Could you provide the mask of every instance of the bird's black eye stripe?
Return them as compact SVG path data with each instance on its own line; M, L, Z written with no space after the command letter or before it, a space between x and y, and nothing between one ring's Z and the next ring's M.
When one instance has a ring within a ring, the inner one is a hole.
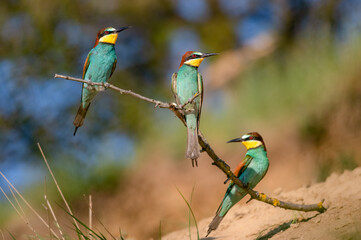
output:
M188 56L187 60L199 58L199 56L195 54L191 54L193 55Z
M254 136L251 136L246 139L248 140L253 140L262 141L262 139L258 137Z
M102 37L109 34L111 34L115 31L106 31L102 33L102 35L101 33L99 37Z

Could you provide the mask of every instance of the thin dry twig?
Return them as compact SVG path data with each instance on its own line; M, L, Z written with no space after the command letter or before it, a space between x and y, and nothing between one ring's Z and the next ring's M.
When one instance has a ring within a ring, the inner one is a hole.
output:
M103 87L112 89L122 94L130 95L137 98L150 103L155 104L155 107L166 108L170 108L170 104L155 100L141 95L133 92L130 90L125 90L117 87L111 84L107 83L93 82L91 81L73 77L55 74L54 78L63 78L63 79L75 81L85 83L92 86L103 86Z
M71 215L72 217L73 215L73 214L70 207L63 194L61 189L58 184L56 179L50 167L42 149L39 142L38 144L37 142L38 147L40 151L44 161L47 167L58 190L58 191L62 198L68 210ZM72 218L77 229L79 229L79 227L77 221L73 218Z
M269 197L263 193L259 193L248 187L243 184L240 179L237 178L230 169L229 165L219 158L216 154L200 131L199 130L198 136L198 140L202 150L206 152L213 161L212 164L216 166L220 169L239 187L245 190L251 197L253 199L281 208L292 210L302 211L306 212L311 211L316 211L321 213L327 210L323 205L324 199L318 203L314 204L307 204L309 205L291 203L282 201L275 198ZM175 103L167 103L157 100L152 99L133 92L129 90L124 90L108 83L98 83L92 82L88 80L84 80L79 78L75 78L67 76L55 74L54 78L62 78L68 80L76 81L86 83L90 85L94 85L103 86L107 88L110 88L122 94L127 94L137 98L141 100L155 104L155 107L166 108L170 110L185 124L184 116L181 111L183 109ZM193 101L198 95L194 95L193 100L190 99L189 101Z

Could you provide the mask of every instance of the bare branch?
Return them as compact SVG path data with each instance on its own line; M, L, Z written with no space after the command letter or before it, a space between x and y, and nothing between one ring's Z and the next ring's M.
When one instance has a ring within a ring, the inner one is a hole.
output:
M111 84L107 83L93 82L91 81L73 77L55 74L54 78L63 78L63 79L75 81L85 83L92 86L96 85L97 86L104 86L105 88L109 88L114 90L120 93L121 94L125 94L130 95L137 98L150 103L155 104L155 107L166 108L170 108L170 104L149 98L133 92L130 90L125 90L117 87ZM179 108L177 104L176 103L174 107L178 109Z
M324 200L320 201L319 203L306 205L302 204L298 204L286 202L268 196L262 193L259 193L248 187L243 184L240 179L237 178L230 169L229 165L219 158L200 131L199 131L198 135L198 139L199 143L202 148L203 152L205 151L213 161L212 164L216 166L224 172L237 186L246 191L251 197L253 199L281 208L292 210L302 211L307 212L312 211L316 211L321 213L327 210L323 205ZM122 94L127 94L142 100L148 102L155 104L155 107L166 108L174 112L177 117L186 125L182 110L185 105L192 102L198 96L197 94L190 99L184 104L180 106L174 103L167 103L149 98L143 96L139 94L133 92L129 90L124 90L110 84L98 83L92 82L88 80L85 80L62 75L55 74L54 78L63 78L69 80L81 82L86 83L90 85L95 85L107 87L112 89Z

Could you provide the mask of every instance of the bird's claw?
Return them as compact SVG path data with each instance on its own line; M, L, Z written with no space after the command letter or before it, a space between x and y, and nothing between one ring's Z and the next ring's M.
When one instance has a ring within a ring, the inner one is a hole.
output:
M106 83L103 83L104 88L107 89L111 86L110 85L108 82L104 82Z
M247 189L251 189L249 187L249 183L241 183L243 184L243 188Z

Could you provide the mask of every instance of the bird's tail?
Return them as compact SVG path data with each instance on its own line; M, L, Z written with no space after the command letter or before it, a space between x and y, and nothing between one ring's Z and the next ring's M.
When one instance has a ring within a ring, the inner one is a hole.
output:
M186 116L187 130L187 151L186 156L192 160L192 165L194 168L194 162L198 167L197 160L200 156L200 152L198 142L198 132L197 119L195 115L196 114L190 114Z
M78 110L74 120L73 123L75 127L75 129L73 134L75 137L78 128L82 126L84 121L84 119L87 113L88 109L90 105L90 102L86 108L83 108L82 103L80 106Z
M224 216L219 216L219 214L216 214L216 215L212 221L209 225L209 226L206 237L214 230L216 230L222 220L223 220Z

